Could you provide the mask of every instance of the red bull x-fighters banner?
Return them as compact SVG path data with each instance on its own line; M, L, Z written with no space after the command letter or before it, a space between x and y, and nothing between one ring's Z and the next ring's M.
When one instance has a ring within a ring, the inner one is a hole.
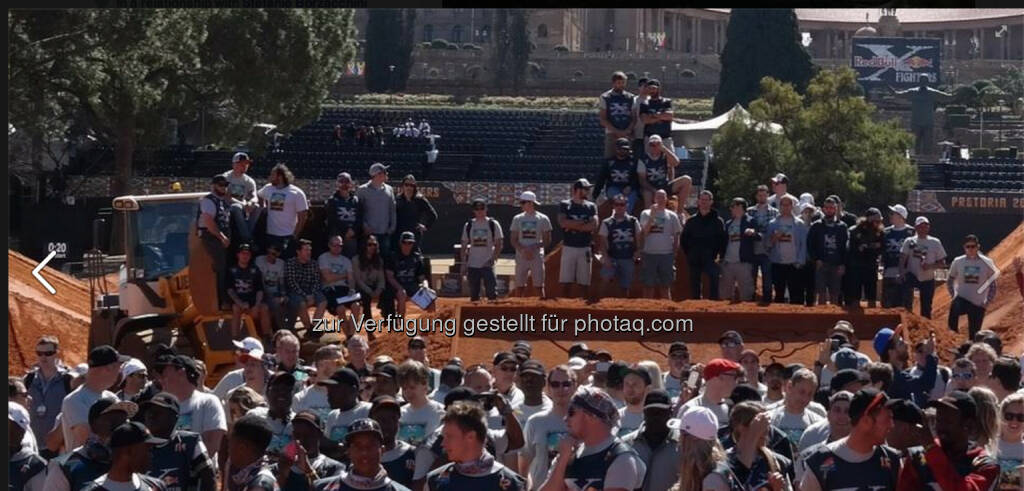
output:
M891 86L896 89L904 89L919 86L923 81L933 86L940 82L940 60L942 40L931 38L853 38L851 66L857 73L858 81L866 88Z

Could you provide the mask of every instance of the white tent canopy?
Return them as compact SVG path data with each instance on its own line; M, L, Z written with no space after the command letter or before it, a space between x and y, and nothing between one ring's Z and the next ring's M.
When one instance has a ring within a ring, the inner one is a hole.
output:
M755 124L748 111L737 103L732 109L718 116L708 120L695 123L684 124L673 122L672 127L673 143L678 146L682 145L691 148L703 148L709 145L713 134L733 117L737 117L748 126ZM769 129L774 133L782 133L782 126L775 123L769 123Z

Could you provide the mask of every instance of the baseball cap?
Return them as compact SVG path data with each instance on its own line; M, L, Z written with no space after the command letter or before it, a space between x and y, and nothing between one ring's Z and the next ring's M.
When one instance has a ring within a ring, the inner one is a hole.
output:
M415 243L416 241L416 237L414 233L410 231L406 231L401 234L400 239L401 242L411 242Z
M128 361L132 358L119 354L117 350L108 345L102 345L92 349L89 353L88 358L88 367L101 367L116 363L123 363Z
M741 365L728 359L721 358L717 358L708 362L703 371L703 378L710 381L712 379L720 375L741 370Z
M586 362L583 358L577 357L572 357L568 360L567 364L572 370L577 371L582 370L586 366Z
M372 413L375 409L380 408L387 406L393 407L396 409L400 409L401 406L395 398L391 396L387 395L381 395L373 398L371 402L372 405L370 411Z
M650 374L636 366L631 366L621 373L624 380L626 376L631 375L635 375L639 377L645 381L645 385L651 385L652 381L651 380Z
M756 387L748 384L737 384L736 386L728 397L733 405L746 401L761 401L761 397Z
M586 343L580 342L576 342L571 345L568 351L569 357L580 356L582 352L584 354L590 352L590 350Z
M146 366L139 360L135 358L130 358L121 368L121 375L124 379L131 375L138 372L147 370Z
M888 206L888 209L892 212L901 216L905 219L907 219L909 214L907 208L901 204L897 204L892 206Z
M258 360L262 360L264 356L264 351L260 348L255 348L245 352L240 355L240 359L244 362L250 359Z
M27 410L18 403L9 401L8 403L9 409L9 420L14 422L25 431L28 431L30 427L30 417Z
M301 421L305 421L313 426L322 433L325 431L323 422L315 412L308 410L298 412L292 419L292 422Z
M631 143L629 139L625 138L620 138L616 140L616 147L619 148L631 148Z
M228 180L224 175L219 174L212 176L211 183L214 184L223 185L227 185L229 181Z
M670 409L672 408L671 397L665 389L655 389L648 392L644 400L644 409L653 408Z
M347 385L358 388L360 384L359 376L355 371L347 367L343 367L338 369L327 378L319 381L317 385Z
M418 348L426 348L426 341L421 336L416 336L409 340L407 345L409 349Z
M924 216L920 216L915 219L915 227L920 225L923 224L930 224L930 222L928 218Z
M595 358L606 361L606 362L610 362L613 358L611 354L608 350L604 349L600 349L593 352Z
M570 401L570 407L576 407L590 414L603 422L610 428L614 427L618 424L619 418L619 412L610 396L604 391L598 388L585 386L579 388Z
M180 414L180 403L176 396L167 392L161 392L156 394L141 404L142 410L150 406L156 406L165 408L171 410L176 414Z
M658 135L654 134L656 135L651 135L648 139L648 144L649 144L656 142L662 143L662 138Z
M865 215L867 218L878 217L880 218L882 216L881 212L878 208L872 207L865 212Z
M351 176L348 172L342 172L337 175L336 180L338 182L352 182L353 180Z
M646 85L650 87L651 86L656 86L660 87L660 81L654 78L648 80Z
M247 251L251 252L252 248L251 244L247 243L242 243L237 246L237 252Z
M381 173L386 173L389 167L381 163L377 162L372 164L369 169L369 174L371 177Z
M684 352L689 353L688 348L685 342L680 341L676 341L671 344L668 351L670 355L675 352Z
M512 347L523 347L532 351L532 346L528 341L524 340L518 340L513 343Z
M372 374L377 377L381 376L385 376L389 377L393 379L397 379L398 370L397 365L391 362L389 362L381 365L373 370Z
M507 351L502 351L495 354L493 358L493 366L498 366L502 363L508 361L515 362L518 366L518 361L514 353Z
M831 391L835 392L840 390L848 384L855 382L869 383L871 381L866 374L858 370L852 369L843 369L838 371L832 376L829 387Z
M238 152L234 154L232 159L232 163L237 163L242 161L251 162L251 160L248 154L244 152Z
M886 352L891 341L895 333L893 329L886 327L884 327L878 331L874 337L873 342L873 347L876 353L881 356Z
M279 384L288 384L294 386L296 380L294 374L290 371L276 371L269 379L267 385L268 387L273 386Z
M374 369L387 363L394 363L394 359L388 355L378 355L374 360L373 365Z
M855 334L854 328L850 322L846 320L840 320L835 323L831 331L844 333L848 338L852 339Z
M857 369L859 365L859 358L854 350L847 348L842 348L832 355L832 360L839 371L846 369Z
M859 421L860 417L867 413L874 408L882 406L887 408L891 403L886 393L871 387L865 387L856 392L851 400L848 413L852 423L855 424Z
M245 351L250 351L255 349L263 352L263 347L262 343L259 339L252 337L247 337L240 341L234 340L233 339L232 343L238 350Z
M890 406L893 412L893 420L905 422L914 425L924 425L924 413L914 402L903 399L896 399Z
M963 419L974 419L977 413L977 404L969 394L963 391L956 390L951 392L947 395L939 399L930 401L927 407L932 407L945 406L957 410Z
M625 372L629 369L629 365L623 361L619 360L615 360L609 364L607 379L607 384L610 386L616 386L621 384L623 380Z
M775 183L787 183L788 185L788 178L785 174L781 173L777 173L774 177L772 177L771 181Z
M369 418L362 418L354 421L349 427L349 429L345 436L346 441L352 439L356 434L365 433L375 434L380 440L383 440L383 434L380 426L378 422Z
M726 340L730 340L738 344L743 344L743 340L741 335L737 331L731 330L725 332L719 337L718 342L721 343Z
M677 418L669 420L667 426L672 429L677 429L685 432L699 439L707 441L713 441L717 438L718 428L718 419L714 413L709 409L701 406L692 406L684 408L681 415Z
M92 422L100 416L115 411L124 411L129 419L135 416L138 411L138 405L129 401L120 401L111 397L106 397L98 400L89 408L88 417L88 422Z
M121 448L141 443L145 443L159 445L167 442L168 440L154 437L142 423L134 421L130 421L123 424L114 429L111 435L109 446L112 449Z
M525 191L519 195L519 202L532 202L538 205L540 204L537 198L535 193L532 191Z
M519 374L524 374L531 373L542 377L546 375L546 371L544 365L539 360L533 359L529 359L522 363L519 367Z
M576 180L573 185L573 189L589 189L594 186L585 178L581 178Z
M416 185L417 182L415 177L411 174L408 174L403 177L402 182L404 184L411 184Z
M466 401L473 400L476 395L478 395L477 391L465 386L461 386L452 389L446 394L443 400L443 404L447 407L458 401Z

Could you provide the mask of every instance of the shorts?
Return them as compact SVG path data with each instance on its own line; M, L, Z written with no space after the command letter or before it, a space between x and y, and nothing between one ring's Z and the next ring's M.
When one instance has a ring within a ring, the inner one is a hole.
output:
M602 277L607 280L617 279L620 287L624 289L628 289L632 286L635 269L635 262L633 258L622 259L610 258L601 269Z
M517 287L526 287L528 276L532 276L534 287L543 287L545 274L544 269L544 257L539 250L532 261L525 259L517 252L515 262L515 281Z
M294 293L289 295L289 301L291 308L295 309L299 308L301 303L305 300L305 296L299 295ZM327 301L326 297L323 292L317 291L312 294L314 298L314 305L307 305L307 307L314 307L318 305Z
M641 269L641 278L645 286L650 287L658 287L671 286L675 278L674 254L657 254L643 253L643 257Z
M563 245L562 249L560 267L560 283L575 283L580 285L589 286L591 281L591 273L592 255L590 247L572 247Z
M334 312L339 306L343 306L349 308L359 300L355 300L339 304L337 300L338 298L346 296L354 292L349 287L344 285L328 287L323 290L323 295L326 297L329 311Z

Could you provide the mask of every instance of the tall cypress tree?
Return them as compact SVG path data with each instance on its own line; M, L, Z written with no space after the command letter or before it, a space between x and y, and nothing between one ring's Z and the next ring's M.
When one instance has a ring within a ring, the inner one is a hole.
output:
M365 67L364 79L369 92L386 92L390 90L400 91L405 89L412 66L413 32L415 21L415 9L370 9L366 26ZM392 74L391 66L395 67Z
M510 67L513 91L517 94L525 82L531 49L528 28L529 9L511 9L511 22L509 27L510 35Z
M728 111L737 103L747 106L760 95L760 82L763 77L769 76L783 82L792 83L801 94L816 71L809 54L802 45L796 14L793 9L733 9L728 23L725 48L720 56L721 64L720 82L713 109L715 115Z
M491 50L491 72L493 73L495 86L500 94L504 93L505 88L510 74L509 59L511 46L511 36L509 30L509 18L508 9L498 9L495 11L494 24L494 32Z

